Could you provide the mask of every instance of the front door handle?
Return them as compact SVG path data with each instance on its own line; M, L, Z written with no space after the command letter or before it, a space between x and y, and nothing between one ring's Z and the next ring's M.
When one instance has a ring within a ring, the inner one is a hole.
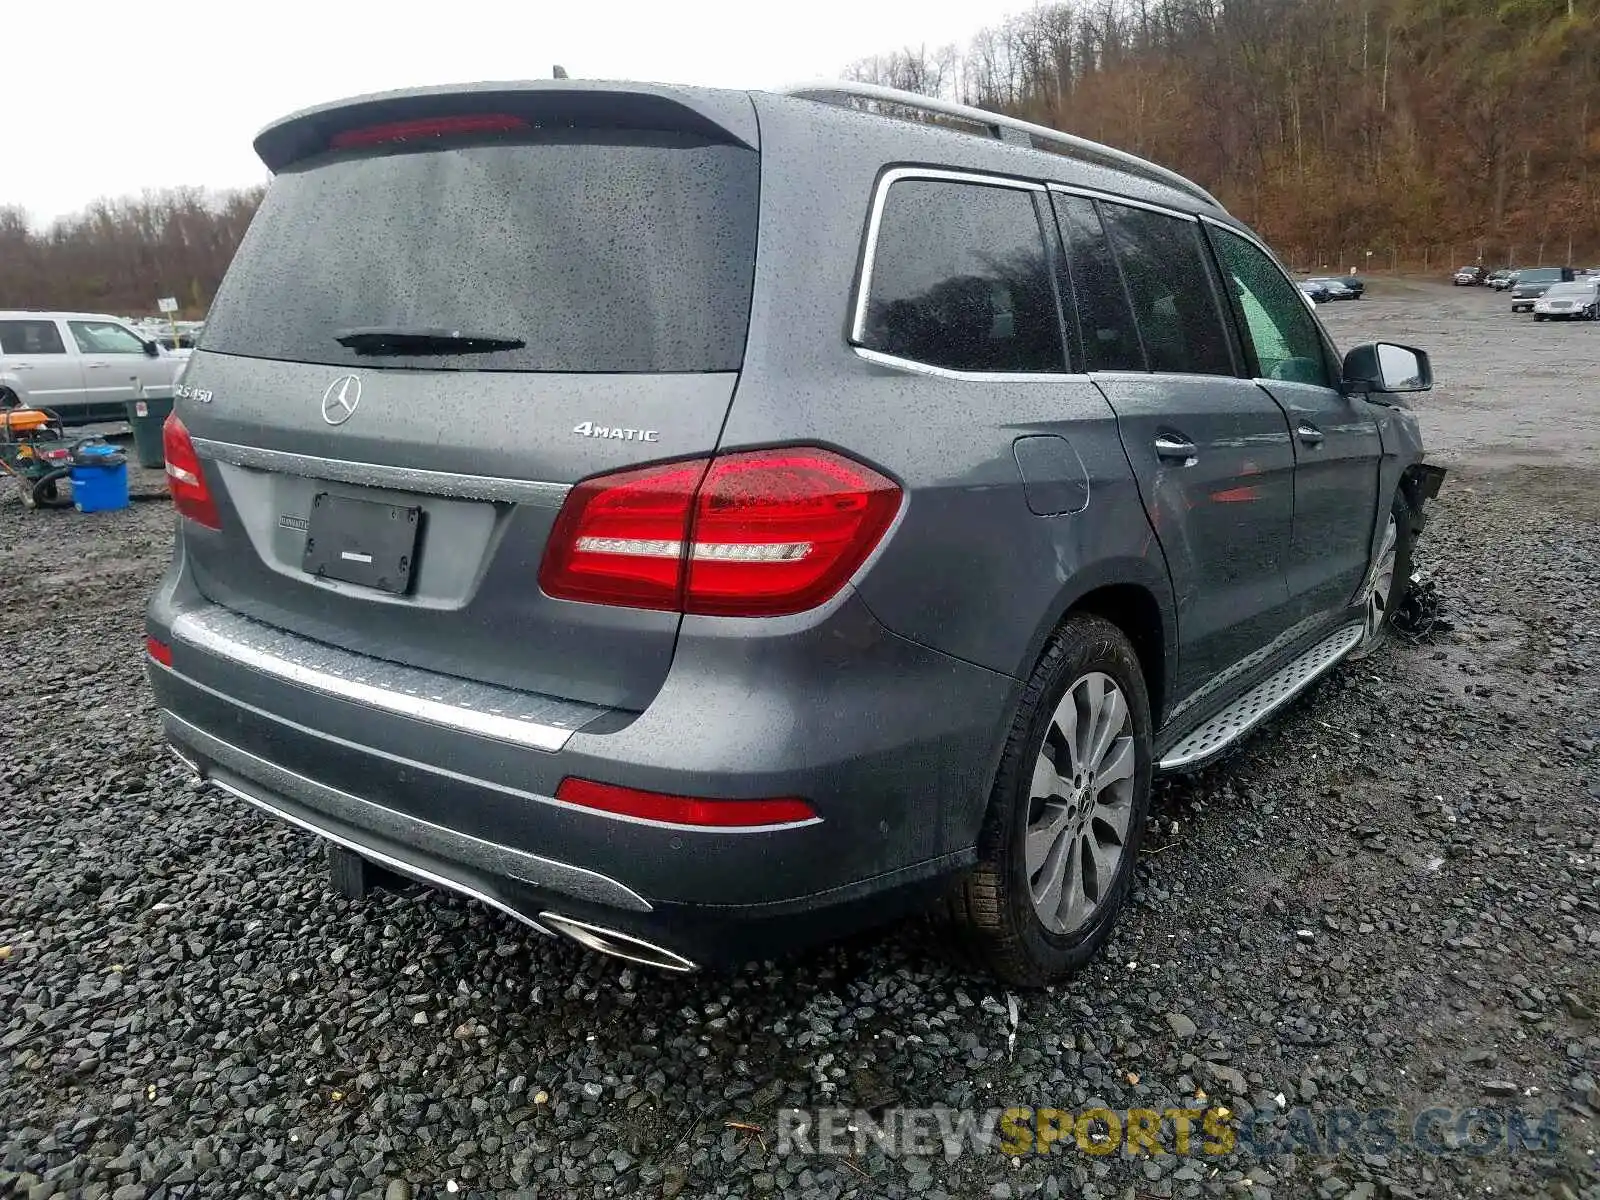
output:
M1297 436L1301 442L1309 446L1321 445L1326 436L1314 426L1306 422L1301 422L1298 426L1296 432Z
M1177 461L1187 466L1197 460L1197 447L1193 442L1169 435L1158 435L1154 443L1157 457L1165 461Z
M92 362L85 364L85 369L105 369L111 365L103 362Z

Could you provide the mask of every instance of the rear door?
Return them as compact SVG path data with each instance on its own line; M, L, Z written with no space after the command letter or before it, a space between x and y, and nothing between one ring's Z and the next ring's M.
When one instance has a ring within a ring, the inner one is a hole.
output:
M742 362L754 263L759 174L753 113L747 95L691 99L665 91L544 91L421 95L318 114L268 129L256 144L277 174L208 315L204 347L190 357L179 407L222 511L222 532L187 529L187 558L207 598L263 622L348 649L456 676L602 704L642 709L665 679L679 627L677 613L552 600L537 581L547 538L572 484L649 460L702 456L715 448ZM420 531L398 578L362 580L361 564L341 566L315 545L319 522L330 540L361 523L413 520ZM472 338L463 350L413 334Z
M53 408L73 406L82 402L83 376L79 357L70 352L59 321L49 317L30 317L18 319L0 320L0 386L10 387L23 403Z
M1180 643L1177 697L1186 697L1282 633L1292 621L1283 564L1291 536L1294 462L1286 417L1273 398L1239 374L1232 339L1223 317L1196 221L1180 215L1057 191L1053 197L1067 252L1075 304L1091 375L1115 410L1123 444L1171 574L1177 601Z
M118 322L96 319L77 319L66 322L81 355L86 400L93 405L122 404L137 397L148 363L155 361L147 354L143 340Z
M1297 613L1308 616L1337 610L1350 603L1367 573L1378 496L1381 437L1368 400L1342 394L1334 361L1314 316L1296 298L1288 278L1261 247L1234 231L1206 223L1245 338L1250 367L1257 383L1286 411L1294 438L1295 470L1293 533L1285 570Z

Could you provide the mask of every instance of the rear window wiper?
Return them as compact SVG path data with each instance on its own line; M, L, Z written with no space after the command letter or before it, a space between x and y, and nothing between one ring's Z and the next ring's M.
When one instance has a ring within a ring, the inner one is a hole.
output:
M478 334L445 328L365 327L340 330L335 333L335 341L359 354L370 355L469 354L521 349L527 344L522 339L495 335Z

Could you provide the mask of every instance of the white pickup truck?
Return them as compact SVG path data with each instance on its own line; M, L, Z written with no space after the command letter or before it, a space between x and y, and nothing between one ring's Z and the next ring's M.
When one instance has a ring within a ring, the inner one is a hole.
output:
M119 318L96 314L50 312L0 311L0 408L23 406L43 407L56 411L68 425L125 418L125 402L138 398L170 399L175 379L188 351L174 352L141 335Z

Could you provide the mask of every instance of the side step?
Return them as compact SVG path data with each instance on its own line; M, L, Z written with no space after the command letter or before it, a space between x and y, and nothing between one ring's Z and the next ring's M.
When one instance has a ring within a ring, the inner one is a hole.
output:
M1257 686L1239 697L1172 747L1157 765L1158 771L1167 772L1194 770L1218 755L1249 732L1345 657L1361 640L1364 626L1356 623L1340 629L1312 647Z

